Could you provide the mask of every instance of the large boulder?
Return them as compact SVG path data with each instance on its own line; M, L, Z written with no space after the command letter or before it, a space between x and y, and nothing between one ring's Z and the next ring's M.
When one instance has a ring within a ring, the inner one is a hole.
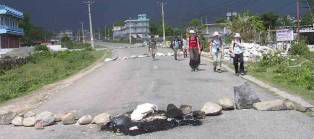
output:
M86 116L82 116L78 121L79 124L82 125L90 124L91 123L93 119L91 115L84 115Z
M218 100L218 104L222 106L223 110L233 110L234 108L234 104L233 100L232 100L229 98L221 98L223 99Z
M11 123L15 126L23 126L23 117L19 116L18 116L14 118Z
M211 102L206 102L208 103L205 103L201 110L202 111L206 114L204 115L211 116L217 115L221 114L222 110L222 106L219 105L215 103Z
M101 113L103 114L100 114L94 117L93 121L92 122L93 124L104 125L105 125L110 122L111 115L110 117L110 115L106 113Z
M234 97L235 105L237 109L249 109L253 108L253 104L259 102L260 102L260 98L257 96L255 92L247 82L239 86L234 86Z
M0 110L0 125L7 125L11 124L12 120L14 119L17 114L15 112L9 111L4 111Z
M72 113L68 113L62 117L62 124L67 125L74 124L75 123L75 119L76 119L74 114Z
M54 115L55 119L55 122L61 122L62 121L62 117L66 114L56 114Z
M27 117L29 118L24 118L23 122L23 126L28 127L33 127L34 126L36 122L36 118L34 117Z
M282 100L278 99L280 100L276 100L266 101L260 102L253 104L253 106L256 110L267 111L275 111L286 110L288 109L286 105L285 106L285 102L286 101Z
M23 115L24 118L32 117L36 116L36 113L32 112L33 111L29 111L24 114Z
M54 124L55 120L55 117L53 113L46 111L41 113L37 115L36 116L36 121L42 121L42 122L44 126L48 126Z

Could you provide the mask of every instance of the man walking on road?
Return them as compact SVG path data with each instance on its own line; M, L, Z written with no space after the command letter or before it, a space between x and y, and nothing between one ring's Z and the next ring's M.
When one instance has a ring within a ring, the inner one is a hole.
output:
M189 64L193 72L194 71L198 70L198 67L200 63L199 61L200 55L200 44L197 36L195 31L194 30L190 30L190 32L188 32L192 35L189 38L189 45L188 50L190 54L190 62Z
M214 62L213 61L213 66L214 68L213 67L214 72L220 72L218 73L222 72L222 60L224 51L223 42L219 34L219 32L215 32L213 35L213 38L209 44L211 46L209 46Z
M149 44L149 52L152 57L153 60L155 60L155 56L157 49L157 43L153 35L152 34Z

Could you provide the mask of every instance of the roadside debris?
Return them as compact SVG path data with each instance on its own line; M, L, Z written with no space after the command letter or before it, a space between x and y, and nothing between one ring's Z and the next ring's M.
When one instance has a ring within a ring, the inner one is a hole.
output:
M196 114L203 114L198 112L193 115L193 113L188 110L190 107L186 105L185 106L181 106L181 109L177 107L173 104L169 104L167 107L167 111L159 110L155 109L151 109L148 111L145 111L150 113L145 113L145 115L147 115L140 120L136 119L136 121L132 120L129 114L127 113L112 118L110 122L107 124L101 126L101 130L114 132L115 133L122 133L126 135L134 136L142 134L154 132L159 131L168 130L176 127L183 126L198 126L202 124L202 123L199 118L203 118L204 117ZM152 108L151 105L154 108L158 108L155 105L147 103L148 104L143 104L138 106L135 110L139 112L138 108L140 108L144 106L148 108ZM182 111L184 108L185 112ZM133 114L135 111L131 113ZM186 114L182 114L184 113L188 113Z
M234 108L234 104L233 100L232 100L229 98L225 98L227 97L223 98L219 100L218 99L218 104L221 105L223 110L233 110Z
M0 109L0 125L9 125L13 119L14 119L17 114L15 112L9 111L1 111Z
M239 86L234 86L234 97L235 105L237 109L249 109L253 108L253 104L259 102L260 102L260 98L257 96L255 92L247 82Z
M68 113L62 117L62 124L67 125L75 124L75 115L72 113Z
M205 112L205 115L209 116L213 116L221 114L222 110L222 106L219 105L215 103L211 102L206 102L208 103L205 103L201 110L201 111Z

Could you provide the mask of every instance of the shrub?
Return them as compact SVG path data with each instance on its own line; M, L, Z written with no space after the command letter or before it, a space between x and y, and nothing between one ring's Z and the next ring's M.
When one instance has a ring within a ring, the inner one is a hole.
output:
M308 56L310 53L309 49L305 41L303 40L299 41L301 42L296 42L296 41L292 43L291 50L290 48L290 53L293 55Z
M44 45L38 45L36 46L35 46L34 50L37 51L49 51L48 47Z

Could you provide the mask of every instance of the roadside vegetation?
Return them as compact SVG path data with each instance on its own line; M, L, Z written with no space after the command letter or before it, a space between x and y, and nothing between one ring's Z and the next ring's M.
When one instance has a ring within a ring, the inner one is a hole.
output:
M278 87L286 90L289 92L295 93L300 96L304 97L304 98L313 102L314 100L314 53L309 51L306 43L303 41L299 43L293 43L290 52L289 56L283 56L278 53L264 55L262 59L258 62L249 64L248 68L249 74L253 75L259 79L270 83Z
M20 96L26 95L30 92L39 88L45 85L50 84L55 82L66 78L76 73L90 65L103 56L109 56L110 54L105 51L96 51L85 49L81 51L75 51L53 52L49 52L47 46L35 46L36 53L27 58L27 63L23 65L15 67L15 68L1 72L0 77L0 103L13 99Z

